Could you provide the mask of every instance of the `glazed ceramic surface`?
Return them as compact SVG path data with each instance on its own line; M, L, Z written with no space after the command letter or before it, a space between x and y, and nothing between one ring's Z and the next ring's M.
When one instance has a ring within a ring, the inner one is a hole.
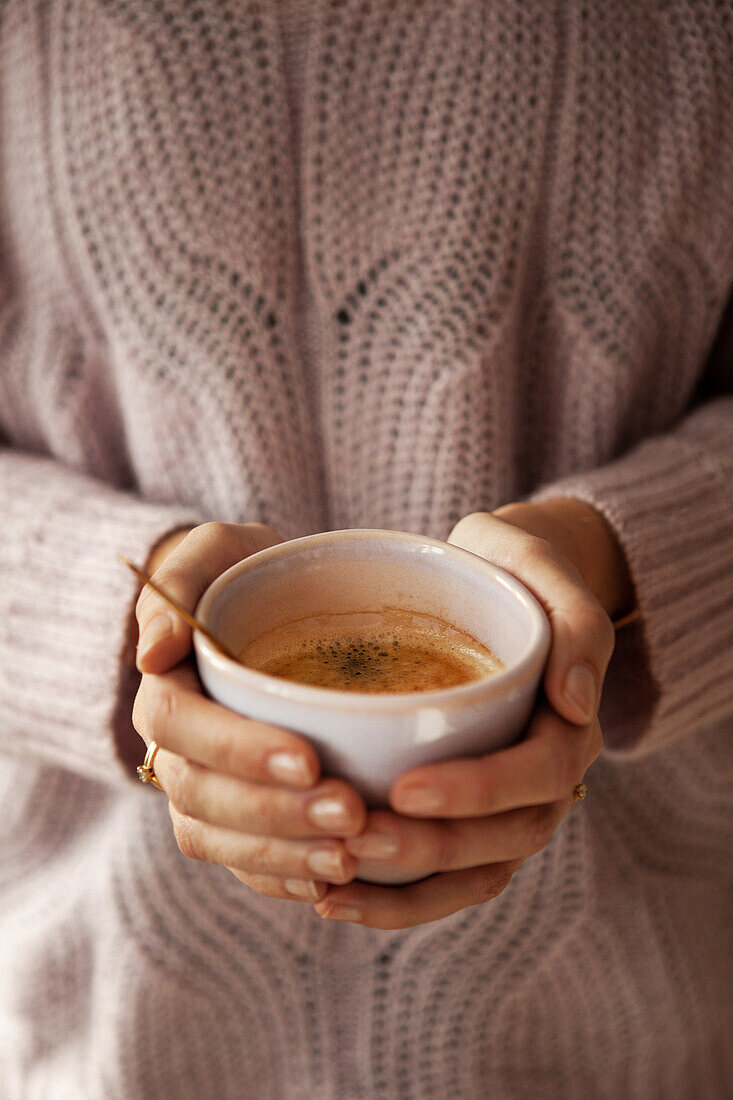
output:
M294 620L315 615L385 610L394 607L439 617L488 646L506 667L492 676L453 688L420 693L375 695L324 689L276 678L227 659L200 632L193 633L198 672L207 691L217 701L246 716L288 728L307 736L319 753L324 773L346 778L363 794L369 806L386 806L389 788L397 777L411 767L448 758L475 755L505 746L519 737L531 712L549 649L549 620L533 595L514 576L473 554L439 541L407 533L366 529L329 532L303 537L265 549L228 569L209 586L196 607L196 615L236 653L260 634ZM359 877L373 881L406 881L415 877L361 864Z

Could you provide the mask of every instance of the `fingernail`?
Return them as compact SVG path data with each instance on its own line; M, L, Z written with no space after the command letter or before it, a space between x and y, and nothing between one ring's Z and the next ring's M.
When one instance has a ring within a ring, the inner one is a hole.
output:
M442 808L444 804L443 795L434 790L426 787L413 786L402 790L396 798L398 809L408 813L432 813Z
M319 884L312 881L293 879L286 879L284 884L287 891L297 897L312 900L317 900L323 897L327 889L326 884Z
M312 850L306 857L306 863L309 869L317 876L321 878L336 878L343 879L347 878L343 853L329 850Z
M142 659L150 652L157 643L172 633L173 625L170 615L164 611L155 615L146 626L143 633L138 642L137 651L137 658Z
M267 764L268 773L276 781L300 787L310 785L315 778L311 768L308 763L303 757L285 752L276 752L269 757Z
M362 911L354 907L342 905L337 905L333 903L327 903L321 911L318 907L314 907L319 916L325 919L329 919L344 920L358 922L362 920Z
M575 664L570 669L566 678L564 690L565 697L580 713L586 722L590 722L596 713L598 702L598 693L596 677L588 666L583 664Z
M393 837L377 832L365 832L361 836L349 839L346 843L347 848L353 855L366 860L388 860L396 856L399 849L399 844Z
M346 829L352 824L351 816L342 802L333 798L322 798L310 804L307 810L307 815L312 824L321 829L332 831L338 831Z

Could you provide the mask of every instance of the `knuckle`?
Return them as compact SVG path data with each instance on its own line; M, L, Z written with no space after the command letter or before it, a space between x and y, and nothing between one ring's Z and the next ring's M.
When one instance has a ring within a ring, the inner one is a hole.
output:
M274 529L263 524L239 524L220 521L210 521L195 529L197 542L207 551L214 549L226 559L239 560L270 544L281 541L281 537Z
M235 773L240 762L240 755L236 741L230 733L222 733L213 738L210 746L211 758L211 766L213 770L228 774Z
M154 738L162 744L162 738L174 719L178 708L178 701L175 693L169 685L159 682L153 690L148 690L147 694L145 710L147 721Z
M240 529L237 525L221 521L210 521L195 529L198 533L197 539L207 546L215 546L231 549L232 553L241 551L241 544Z
M174 835L180 851L187 858L199 861L205 861L206 857L201 842L201 829L200 824L190 817L178 813L173 822Z
M550 541L544 538L524 532L520 533L523 560L529 565L544 564L548 561L557 561L560 556Z
M196 527L197 537L208 540L216 540L225 537L230 525L223 521L208 521Z
M240 868L249 872L265 875L275 875L279 869L275 867L271 845L267 837L252 837L249 842L245 865L245 860L237 864Z
M477 770L474 782L477 811L483 814L490 814L494 812L497 804L497 800L506 784L511 778L507 764L498 756L493 752L477 757Z
M265 789L261 790L252 789L248 794L242 806L242 828L248 827L247 823L252 822L252 828L258 836L268 836L277 835L280 831L277 826L281 815L279 806L272 794Z
M194 816L197 805L196 791L198 780L193 768L186 760L180 760L178 765L172 772L170 777L167 781L167 792L173 805L180 814L186 816Z
M470 513L463 517L454 525L449 536L449 541L461 545L465 539L471 540L481 528L487 514L482 512Z
M435 839L422 862L433 871L450 871L456 866L456 859L458 844L457 830L453 822L445 821L437 829ZM425 866L419 866L417 870L424 870Z

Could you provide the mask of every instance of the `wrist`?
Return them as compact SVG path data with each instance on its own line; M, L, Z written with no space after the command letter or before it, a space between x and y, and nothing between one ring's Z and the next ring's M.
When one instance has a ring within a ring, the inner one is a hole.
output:
M546 539L578 569L584 582L610 617L616 619L632 610L635 598L633 583L625 555L613 529L601 512L586 502L575 498L557 498L552 500L511 504L495 510L495 515L533 534Z

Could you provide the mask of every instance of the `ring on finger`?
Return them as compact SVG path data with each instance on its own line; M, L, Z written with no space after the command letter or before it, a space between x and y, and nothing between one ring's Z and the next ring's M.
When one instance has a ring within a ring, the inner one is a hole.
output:
M152 783L154 787L162 791L164 790L157 777L154 770L154 760L159 747L155 740L151 740L146 752L143 764L137 767L137 774L142 783Z

